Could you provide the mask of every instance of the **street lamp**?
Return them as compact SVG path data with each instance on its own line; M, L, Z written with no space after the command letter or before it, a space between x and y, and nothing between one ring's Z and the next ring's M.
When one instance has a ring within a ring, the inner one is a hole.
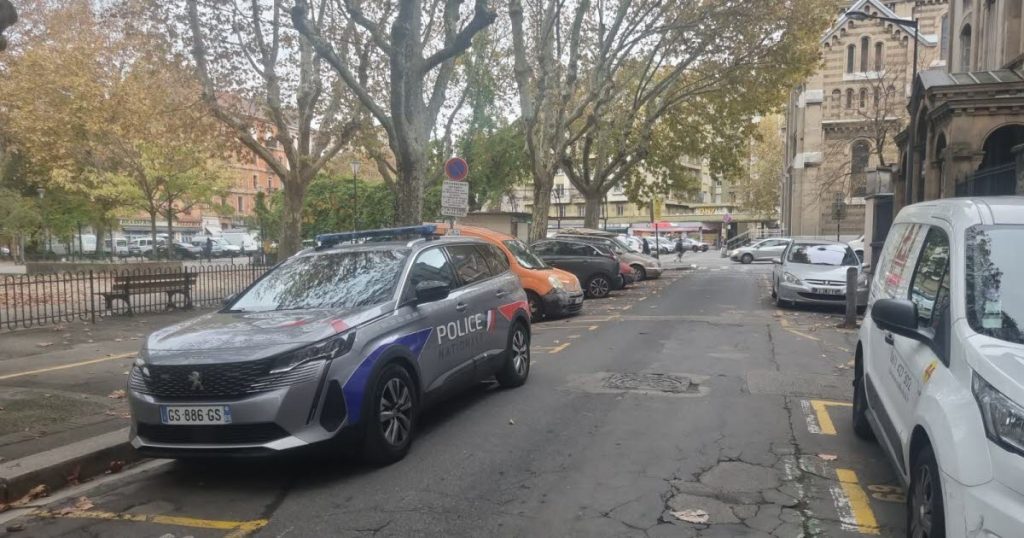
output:
M561 202L563 186L560 184L555 186L554 190L554 194L556 198L556 215L557 229L560 229L561 220L562 216L562 207Z
M353 226L352 230L354 231L358 230L358 208L357 187L358 175L360 168L362 162L357 159L353 159L350 163L353 179L352 209L353 213Z
M45 189L40 187L37 191L40 201L40 205L42 213L44 237L44 257L50 249L50 242L48 226L47 211L46 204L44 203L45 193Z
M905 205L910 205L912 194L912 176L914 168L914 163L916 123L916 108L914 104L914 86L918 68L919 46L919 23L917 19L905 19L879 16L862 11L851 11L846 14L851 20L860 21L871 19L889 22L913 28L914 45L913 50L913 61L911 83L911 106L910 131L908 135L908 144L907 163L905 173Z

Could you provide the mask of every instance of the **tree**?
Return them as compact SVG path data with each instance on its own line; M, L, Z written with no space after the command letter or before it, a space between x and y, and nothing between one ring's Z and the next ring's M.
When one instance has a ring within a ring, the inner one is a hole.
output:
M372 55L369 49L354 49L338 36L341 32L318 24L324 20L323 10L315 11L309 0L297 0L291 14L295 26L314 46L318 55L331 65L384 132L396 164L397 222L401 224L416 224L422 217L424 187L429 173L430 137L446 99L455 67L455 59L471 45L473 37L496 19L496 13L488 8L486 0L475 0L472 14L464 24L460 24L460 0L447 0L426 3L422 0L403 0L395 4L388 2L365 4L358 0L343 0L337 14L336 27L355 29L348 36L353 42L372 44ZM387 66L381 80L371 80L362 74L383 64Z
M827 1L815 0L769 3L734 0L715 2L643 0L593 3L582 0L568 20L563 19L561 1L548 0L526 20L521 0L510 0L516 79L534 178L534 235L545 233L552 178L560 167L586 199L585 225L596 226L599 206L607 191L625 179L650 156L658 123L667 118L681 118L681 125L696 128L686 134L692 145L729 144L715 127L725 113L750 114L776 101L788 81L807 74L816 63L818 30L827 23Z
M741 208L745 211L753 214L760 220L773 220L779 211L780 191L784 169L784 142L781 135L781 118L777 113L761 118L757 125L757 131L750 145L750 158L746 173L740 175L734 183Z
M294 254L301 246L302 208L309 184L330 160L353 141L359 126L359 117L343 82L322 65L309 40L301 37L289 25L281 3L254 0L245 8L234 2L200 6L198 0L186 0L191 51L202 86L202 98L217 119L224 123L251 154L266 163L280 179L284 192L279 251L282 257ZM305 29L321 33L321 27L329 22L329 0L313 2L312 18L303 18ZM324 35L339 38L344 29L323 29ZM354 76L365 80L366 72L361 71ZM308 9L309 2L301 2Z

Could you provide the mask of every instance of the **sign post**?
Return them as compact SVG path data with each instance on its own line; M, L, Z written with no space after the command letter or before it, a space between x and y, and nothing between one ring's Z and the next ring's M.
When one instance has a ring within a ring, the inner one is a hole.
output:
M441 216L449 217L450 233L454 232L455 226L455 218L467 216L468 210L469 186L466 180L468 173L468 163L463 159L456 156L446 161L444 168L447 179L443 181L441 197Z

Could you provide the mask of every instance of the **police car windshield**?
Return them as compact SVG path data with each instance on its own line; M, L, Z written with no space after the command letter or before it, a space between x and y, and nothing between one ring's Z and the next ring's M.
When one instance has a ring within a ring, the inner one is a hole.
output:
M787 258L789 263L834 266L847 266L858 265L859 260L853 250L847 246L838 244L797 243L793 245Z
M518 240L505 240L504 244L513 255L521 266L528 269L546 269L550 267L533 253L525 244Z
M348 309L381 303L392 297L409 251L408 249L388 249L384 250L364 250L329 252L291 258L275 269L232 304L230 312L255 312L327 308L336 309Z
M969 324L975 332L1013 343L1024 343L1024 337L1020 324L1024 319L1024 251L1019 248L1024 239L1024 226L975 226L967 230L966 271L966 311Z

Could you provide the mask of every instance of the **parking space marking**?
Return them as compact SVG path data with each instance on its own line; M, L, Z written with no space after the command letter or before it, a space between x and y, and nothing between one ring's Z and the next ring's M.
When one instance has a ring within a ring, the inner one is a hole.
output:
M597 325L582 324L584 325L570 324L561 324L559 325L535 325L531 328L533 331L542 330L560 330L571 329L584 330L582 329L592 330L596 329Z
M831 490L843 529L863 534L878 535L880 532L876 518L870 506L869 499L864 489L860 486L858 478L854 471L847 469L835 469L839 484L831 486Z
M243 538L263 528L270 522L266 519L260 519L244 521L210 520L179 516L121 513L98 511L78 511L62 514L57 512L42 511L32 514L38 517L47 518L90 519L113 521L139 522L190 528L229 531L224 538Z
M831 418L828 407L851 407L852 403L823 400L801 400L801 406L804 411L809 433L828 435L836 435L837 431Z
M814 341L820 341L820 339L816 337L792 328L788 320L783 317L779 319L779 323L782 328L786 331L792 334Z
M79 367L114 360L132 358L136 356L136 352L127 353L112 355L105 357L93 359L67 364L43 368L27 371L9 374L0 376L0 381L26 376Z
M569 347L570 343L571 342L566 342L554 348L549 351L550 354L556 354Z

